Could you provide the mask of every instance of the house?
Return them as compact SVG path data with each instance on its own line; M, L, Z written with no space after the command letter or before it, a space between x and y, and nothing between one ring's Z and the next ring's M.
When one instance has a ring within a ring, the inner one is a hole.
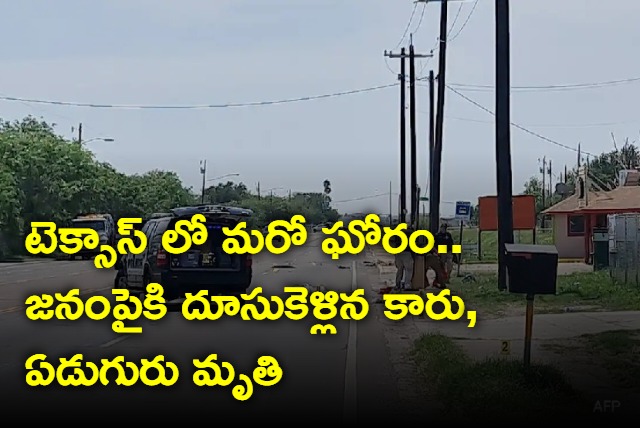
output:
M592 190L587 172L582 168L578 180L576 193L542 212L553 219L553 232L554 242L560 258L567 258L584 259L585 263L591 263L591 255L593 248L592 236L594 228L608 228L608 215L626 213L640 213L640 171L626 170L621 172L618 186L611 191Z

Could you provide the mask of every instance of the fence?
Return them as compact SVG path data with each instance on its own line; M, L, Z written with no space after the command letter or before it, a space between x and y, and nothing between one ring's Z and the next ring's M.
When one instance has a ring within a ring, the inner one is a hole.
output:
M609 267L612 278L621 283L640 286L639 266L640 262L640 214L623 214L609 216Z

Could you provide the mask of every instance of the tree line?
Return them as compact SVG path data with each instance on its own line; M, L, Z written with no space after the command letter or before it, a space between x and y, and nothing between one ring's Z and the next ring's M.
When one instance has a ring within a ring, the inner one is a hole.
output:
M126 174L118 171L112 165L100 161L79 142L68 140L56 133L55 126L40 119L30 116L20 120L11 122L0 120L0 259L13 255L24 254L23 239L29 232L30 223L36 221L53 221L60 225L67 224L76 214L87 212L110 213L117 219L124 217L148 217L151 213L166 212L172 208L201 203L201 196L185 185L175 172L156 169L144 173ZM251 221L253 227L262 227L272 220L289 219L295 214L303 214L310 223L334 220L339 214L333 209L323 209L322 194L295 195L291 198L272 196L264 198L249 192L246 186L229 182L205 189L205 202L239 206L253 210L256 215Z

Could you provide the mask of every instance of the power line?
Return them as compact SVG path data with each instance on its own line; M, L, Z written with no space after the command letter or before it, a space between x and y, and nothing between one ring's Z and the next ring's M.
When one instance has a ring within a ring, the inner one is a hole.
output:
M41 104L65 106L110 109L163 109L167 110L172 109L211 109L232 108L274 105L316 100L369 92L397 86L398 83L389 84L345 91L318 95L286 99L237 103L214 104L192 105L127 105L92 103L85 103L24 98L4 96L0 96L0 100L34 104Z
M511 89L521 91L548 91L571 90L596 88L633 83L640 81L640 77L632 77L632 78L595 82L590 82L570 84L545 85L527 86L512 86ZM451 83L450 85L461 90L470 91L492 91L495 87L492 85L465 84L462 83ZM422 80L426 80L426 76L419 79Z
M418 23L412 33L414 34L418 33L417 32L420 28L424 18L426 10L427 4L425 1L419 20Z
M640 123L640 120L634 120L630 121L610 122L600 122L584 124L569 124L565 125L555 124L527 124L522 126L533 128L545 128L568 129L575 129L597 127L602 127L624 125ZM445 116L449 119L470 122L492 124L496 122L492 120L483 120L470 118L450 116ZM421 112L425 114L429 112Z
M372 199L382 197L389 197L389 192L385 192L387 193L383 193L372 195L367 196L348 199L337 201L332 201L332 203L344 203L365 200ZM451 201L441 201L441 203L448 204L455 204L455 202ZM398 196L398 193L393 192L391 196Z
M405 40L410 28L418 6L418 3L415 3L411 14L405 29L401 38L397 45L395 46L393 50L395 50L399 48Z
M434 45L430 50L431 57L427 58L427 59L422 65L420 70L418 74L422 74L424 70L427 66L433 57L433 55L438 48L440 44L439 38ZM449 29L447 33L447 41L449 41L449 35L452 31L460 15L461 9L462 11L463 4L460 4L458 8L457 12ZM424 78L419 78L415 80L421 80ZM425 3L425 9L427 4Z
M528 129L516 123L510 122L510 125L542 140L565 149L577 152L579 151L578 149L559 142L554 140L535 132ZM446 87L453 92L470 103L490 114L493 116L496 116L494 112L478 103L455 89L448 85ZM595 156L597 155L584 151L581 152L587 155Z
M473 14L476 9L479 0L475 0L475 1L470 12L467 16L466 20L465 20L460 28L454 36L450 37L448 35L448 42L450 42L454 40L459 36L466 26Z

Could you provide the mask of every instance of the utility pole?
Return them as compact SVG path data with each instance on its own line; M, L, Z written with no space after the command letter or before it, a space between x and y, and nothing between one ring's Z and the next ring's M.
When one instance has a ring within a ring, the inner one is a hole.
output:
M82 123L79 123L78 132L78 144L81 145L82 145Z
M409 83L410 93L410 128L411 156L411 186L410 190L411 200L411 226L417 227L419 200L419 194L417 176L417 140L416 117L416 83L415 58L425 58L432 55L416 54L413 43L412 34L410 35L409 58L409 69L410 79Z
M202 181L201 200L201 204L205 204L205 196L206 176L206 160L204 160L200 162L200 171L202 175Z
M261 200L261 193L260 186L260 182L257 182L257 192L258 200Z
M578 143L577 158L577 167L580 168L581 164L581 147L580 143Z
M434 167L433 169L434 161L435 127L435 79L433 70L430 70L429 75L429 128L428 151L429 155L428 164L428 172L429 176L428 181L429 197L429 201L434 200ZM433 224L437 225L438 219L433 217L431 209L431 202L430 202L429 223L429 229L433 232L434 228Z
M384 56L391 58L400 58L400 73L398 77L400 84L400 197L400 203L399 222L406 222L406 137L406 113L405 115L406 105L405 93L406 87L406 52L405 48L401 48L400 55L385 51Z
M495 119L496 133L496 153L498 235L499 290L507 290L506 252L505 244L514 243L513 228L512 167L511 160L510 128L511 124L510 115L510 41L509 18L509 0L495 0L496 45L495 50L496 61L495 65L496 93Z
M292 193L291 189L289 189L288 196L288 200L290 201L292 197Z
M564 170L564 176L563 183L568 183L568 177L567 166L565 163Z
M546 155L542 160L542 166L540 169L540 171L542 175L541 194L542 210L546 209L546 194L547 190L546 183L547 168Z
M392 203L392 183L390 180L389 187L389 226L391 227L393 224L393 219L392 214L393 216Z
M444 115L444 107L446 83L446 53L448 26L447 22L448 14L448 0L441 0L441 7L439 36L439 53L437 99L437 107L435 129L435 137L433 150L434 154L432 165L433 171L432 181L433 193L430 201L431 231L433 234L437 233L440 219L440 211L439 213L441 194L441 170Z
M549 181L548 185L549 189L549 198L550 204L552 203L553 199L553 186L552 166L552 162L553 161L549 160L548 173Z

